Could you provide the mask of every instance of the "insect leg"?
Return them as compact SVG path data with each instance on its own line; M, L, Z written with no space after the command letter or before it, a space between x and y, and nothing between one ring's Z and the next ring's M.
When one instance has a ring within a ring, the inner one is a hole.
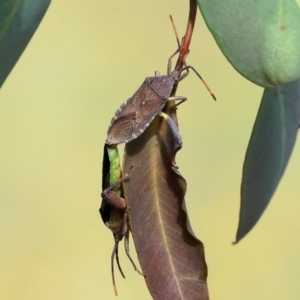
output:
M111 267L112 279L115 295L118 296L117 287L115 282L114 269L114 258L116 255L116 258L118 265L120 271L123 277L125 278L125 277L119 264L118 253L118 245L119 241L116 241L112 252L111 259Z
M125 180L129 175L133 167L132 165L130 169L127 173L126 173L117 181L113 184L105 189L101 194L102 199L103 199L110 205L117 209L122 209L126 208L126 203L124 199L119 195L116 193L112 191Z
M129 230L127 230L127 231L124 238L124 245L126 254L134 268L134 270L138 272L140 275L144 276L144 274L139 270L131 257L129 253Z
M177 167L175 160L175 155L178 150L182 148L182 139L177 126L173 120L166 114L162 112L158 114L162 117L163 117L168 124L170 129L171 129L172 134L175 141L173 149L172 158L172 165L177 169L178 169L178 165Z
M174 56L178 53L179 53L180 48L179 48L169 57L167 69L167 74L169 75L171 73L172 67L172 61L171 61Z
M179 82L185 78L189 74L189 70L185 68L187 67L186 66L181 70L182 71L180 72L185 71L182 75L181 73L180 76L177 80L177 82Z
M165 120L168 124L172 132L174 138L177 144L178 145L174 147L175 149L179 147L180 149L182 146L182 139L177 126L173 120L166 114L162 112L160 112L159 115L165 119Z
M179 106L179 105L187 100L187 98L183 96L172 96L168 98L168 101L173 101L171 100L179 101L181 101L175 105L176 107Z

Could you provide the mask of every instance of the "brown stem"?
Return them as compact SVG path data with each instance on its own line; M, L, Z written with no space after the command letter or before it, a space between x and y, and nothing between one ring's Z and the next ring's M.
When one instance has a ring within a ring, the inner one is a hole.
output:
M184 59L188 53L191 40L195 23L197 10L197 4L196 0L190 0L190 6L189 17L188 21L185 35L184 39L176 65L175 69L179 70L183 67L184 63Z
M175 69L180 70L184 65L184 60L186 56L188 53L193 31L196 18L197 8L197 4L196 0L190 0L190 8L188 21L187 25L186 32L179 55L178 60L177 60ZM168 113L168 114L178 126L178 123L176 114L175 101L168 101L165 107L164 111ZM174 96L176 94L177 86L179 84L176 83L173 88L172 93L171 91L171 96Z

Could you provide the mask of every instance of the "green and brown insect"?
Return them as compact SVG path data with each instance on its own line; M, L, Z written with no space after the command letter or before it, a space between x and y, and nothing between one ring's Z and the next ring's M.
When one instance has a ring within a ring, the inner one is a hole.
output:
M124 238L125 251L134 268L139 274L143 275L136 266L129 253L129 226L127 208L126 202L124 198L122 183L129 175L133 167L126 173L122 175L118 150L116 146L112 146L104 145L103 169L102 188L103 192L101 193L102 201L99 211L103 221L108 228L112 231L115 242L111 257L111 266L112 278L115 294L118 295L117 290L114 273L114 260L116 257L117 264L121 274L125 279L125 276L120 265L118 253L118 246L120 241Z

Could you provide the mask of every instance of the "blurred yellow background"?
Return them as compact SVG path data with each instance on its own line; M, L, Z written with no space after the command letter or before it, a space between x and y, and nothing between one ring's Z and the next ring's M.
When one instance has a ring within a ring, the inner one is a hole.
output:
M102 223L98 211L100 204L102 151L108 125L117 108L136 91L146 76L153 76L155 69L165 74L169 55L177 48L169 17L172 13L181 37L185 31L188 12L188 1L97 1L93 0L77 1L53 1L38 30L0 92L0 166L1 170L0 191L0 299L52 300L67 299L115 299L110 275L110 257L113 245L113 236ZM215 103L193 72L180 85L177 94L187 96L189 100L178 108L178 117L184 146L177 156L177 163L188 184L186 200L192 226L195 233L204 243L209 271L208 281L211 300L300 299L300 258L299 181L300 155L297 143L286 173L268 209L252 232L236 246L232 246L238 222L240 180L244 156L263 90L241 77L228 63L215 43L198 12L197 20L188 60L202 75L210 85L219 100ZM150 299L143 278L133 270L124 253L122 243L119 255L126 277L126 281L116 272L119 299ZM136 253L131 242L131 254Z

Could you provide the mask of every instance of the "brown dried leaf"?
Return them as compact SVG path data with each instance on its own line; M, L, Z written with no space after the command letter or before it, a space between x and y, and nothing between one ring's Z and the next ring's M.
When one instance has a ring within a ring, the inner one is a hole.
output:
M128 206L132 233L139 260L149 290L153 299L196 299L205 300L209 299L206 281L207 275L207 269L204 256L204 248L202 242L195 237L190 226L184 202L184 196L186 192L186 182L177 169L172 166L172 150L175 146L171 131L162 118L156 117L148 129L138 138L126 145L124 156L124 172L134 166L128 181L124 182L124 189Z

